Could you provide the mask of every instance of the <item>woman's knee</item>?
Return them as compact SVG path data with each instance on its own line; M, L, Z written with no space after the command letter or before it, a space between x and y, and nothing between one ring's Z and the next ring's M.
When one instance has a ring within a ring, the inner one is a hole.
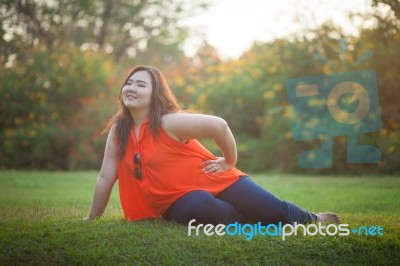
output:
M201 191L199 190L190 192L179 199L167 212L166 218L171 219L186 225L191 220L195 219L197 223L212 223L210 224L227 223L239 220L240 216L236 209L228 203L216 198L210 193L206 191Z
M191 206L188 211L188 216L192 219L196 219L197 223L205 223L215 224L224 223L224 224L232 222L238 220L240 216L236 209L228 203L219 199L214 197L211 193L205 191L196 193L197 199Z

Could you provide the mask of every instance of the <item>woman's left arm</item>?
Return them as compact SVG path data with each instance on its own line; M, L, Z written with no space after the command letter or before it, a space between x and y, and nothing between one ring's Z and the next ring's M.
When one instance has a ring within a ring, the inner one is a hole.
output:
M174 139L178 141L182 141L192 139L209 138L213 139L222 152L224 158L218 158L215 160L204 161L205 166L204 169L207 173L218 173L232 168L236 165L237 155L236 143L233 135L226 121L219 117L200 114L176 113L172 114L163 115L162 124L165 131Z

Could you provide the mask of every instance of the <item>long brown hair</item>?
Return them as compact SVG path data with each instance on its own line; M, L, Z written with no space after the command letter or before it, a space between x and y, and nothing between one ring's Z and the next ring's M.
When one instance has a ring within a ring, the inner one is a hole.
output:
M175 96L170 89L162 72L158 69L156 67L140 65L134 67L127 75L121 87L119 94L119 108L118 110L109 121L103 133L110 131L113 127L117 143L117 152L120 158L124 156L126 147L131 129L134 124L131 114L128 108L124 105L122 97L122 89L133 74L139 71L146 71L150 74L152 81L152 91L149 116L151 130L153 135L157 136L161 123L161 119L164 114L177 112L181 110L178 102Z

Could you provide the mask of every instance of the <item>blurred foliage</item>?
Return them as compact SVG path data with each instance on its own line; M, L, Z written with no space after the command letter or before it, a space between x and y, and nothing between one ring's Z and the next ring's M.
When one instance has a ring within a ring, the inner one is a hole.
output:
M90 52L83 53L78 50L69 48L59 49L55 52L47 50L38 44L35 49L25 53L20 53L13 63L13 68L1 67L1 78L0 95L2 102L0 107L1 119L1 166L9 168L33 168L62 169L92 167L98 167L102 156L98 151L104 148L96 145L104 118L100 115L108 115L103 111L109 107L104 98L106 94L110 95L105 84L111 80L110 74L111 63L97 54Z
M273 170L310 173L399 173L400 143L399 139L400 127L400 91L398 91L400 62L396 55L400 55L400 31L399 20L392 11L382 16L379 12L365 15L364 19L371 19L375 21L375 26L367 29L361 29L359 37L344 36L341 29L329 23L323 25L316 29L311 29L286 39L278 39L268 43L256 43L238 59L225 62L221 61L216 54L215 50L206 43L189 65L187 62L177 77L173 86L179 93L180 98L187 103L186 108L225 117L237 139L239 158L238 166L247 171L258 171ZM377 73L379 94L383 125L383 129L378 132L358 135L358 144L368 144L378 147L383 155L380 164L347 164L346 137L334 137L334 160L332 169L300 169L297 162L298 155L305 150L316 149L321 145L321 140L296 142L292 137L285 84L287 79L295 77L304 77L322 74L328 75L336 73L364 69L375 69ZM346 38L349 44L344 59L345 64L341 63L339 39ZM360 59L367 50L373 51L373 56L361 62ZM208 142L204 143L215 152L219 151ZM319 60L323 57L326 61Z
M96 0L92 1L68 0L41 1L36 0L2 0L0 8L0 20L2 24L2 31L0 42L5 45L0 48L0 61L4 62L10 54L16 53L28 47L32 47L40 41L48 48L55 48L61 45L69 44L86 49L102 51L113 56L118 62L127 56L136 56L140 60L155 52L157 47L162 47L161 51L176 52L181 51L181 46L188 33L188 29L179 24L181 20L205 9L208 5L207 0L197 1L172 0L167 1L155 0ZM160 63L164 61L174 61L173 55L169 53L158 53L161 58Z
M0 12L0 95L1 101L0 168L73 169L99 169L104 150L105 137L100 134L107 121L117 108L117 96L124 76L134 64L152 64L163 70L173 90L186 109L220 116L227 120L236 138L239 155L238 166L245 171L279 170L288 172L323 173L399 173L400 149L399 135L400 131L399 83L400 25L398 1L373 1L377 12L363 15L362 19L374 21L374 26L360 29L360 36L344 36L341 29L329 23L297 34L285 39L279 39L266 43L257 42L238 59L222 60L212 46L205 43L192 58L185 57L182 49L184 41L190 32L178 23L184 17L207 7L204 1L117 0L73 1L16 1L1 1ZM382 131L360 135L358 142L377 146L382 151L382 160L379 164L366 165L346 164L346 137L334 138L334 169L310 170L298 168L297 157L302 151L319 147L320 141L297 142L292 139L285 83L290 78L326 74L361 69L376 69L383 125ZM349 45L344 59L346 64L341 64L339 39L347 37ZM373 56L352 67L366 50L373 50ZM220 153L215 147L204 142L214 153ZM383 14L380 10L383 5L388 11ZM324 57L331 63L322 62Z

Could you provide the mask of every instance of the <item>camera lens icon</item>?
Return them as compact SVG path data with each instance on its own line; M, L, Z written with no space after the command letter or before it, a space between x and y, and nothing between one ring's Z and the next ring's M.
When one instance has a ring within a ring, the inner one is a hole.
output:
M319 148L308 149L298 155L298 163L301 168L332 168L333 152L333 138L337 136L347 136L347 163L378 163L381 158L381 153L375 146L358 143L358 135L366 133L379 131L382 127L376 74L374 70L356 70L358 71L336 73L329 75L321 75L288 79L286 85L290 115L290 122L294 141L308 141L319 140Z
M369 95L363 86L358 83L354 82L343 82L336 85L331 91L328 96L327 100L327 104L328 110L334 119L340 123L347 124L354 124L362 120L368 113L371 105ZM355 111L351 112L347 112L347 110L342 110L340 107L340 99L347 95L351 95L349 101L348 99L347 104L353 104L358 101L358 107Z

